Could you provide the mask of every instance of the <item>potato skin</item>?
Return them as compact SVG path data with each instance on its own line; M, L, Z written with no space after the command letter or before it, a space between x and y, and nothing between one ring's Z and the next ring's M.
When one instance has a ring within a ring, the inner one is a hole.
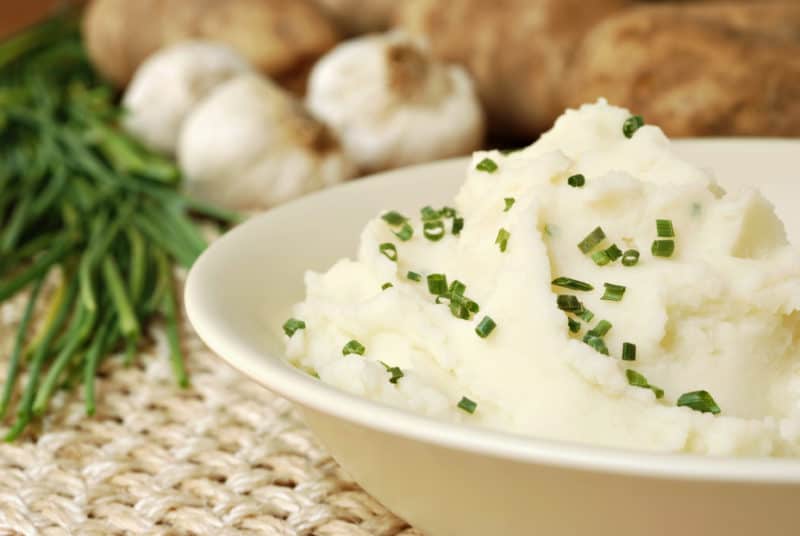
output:
M479 94L489 117L490 127L495 136L533 136L550 127L553 121L562 111L562 94L568 60L589 28L608 15L632 3L628 0L447 0L407 0L398 4L397 23L412 34L427 39L435 57L464 65L476 81Z
M800 2L766 2L761 3L715 3L676 6L666 5L641 6L609 18L589 33L573 61L565 95L565 105L574 106L605 96L611 103L625 106L644 116L647 122L660 125L669 136L744 135L800 136Z
M221 41L231 46L241 53L259 70L267 75L279 77L324 53L338 41L338 33L333 24L312 4L305 0L93 0L87 9L84 20L84 36L90 56L97 67L109 80L120 86L127 84L136 68L147 56L164 46L186 39L196 38Z

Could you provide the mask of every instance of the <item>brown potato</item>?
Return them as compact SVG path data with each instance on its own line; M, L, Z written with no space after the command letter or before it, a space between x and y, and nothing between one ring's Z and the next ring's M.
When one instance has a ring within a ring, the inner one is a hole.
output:
M485 0L408 0L399 4L398 23L412 34L425 37L429 42L434 55L442 59L463 64L476 80L479 93L489 116L490 127L495 136L533 136L549 127L562 110L565 72L569 58L585 33L602 18L632 3L628 0L498 0L490 2Z
M676 136L733 135L800 136L800 2L765 2L756 3L641 6L607 19L588 35L573 62L565 93L565 104L572 106L604 96L612 103L625 106L644 116L647 122L660 125L668 135Z
M84 36L90 56L99 70L117 85L124 85L129 81L136 68L146 57L162 47L182 40L195 38L215 40L229 44L245 56L257 69L268 75L279 77L314 59L332 47L338 41L338 34L333 24L308 0L93 0L87 10L84 21Z

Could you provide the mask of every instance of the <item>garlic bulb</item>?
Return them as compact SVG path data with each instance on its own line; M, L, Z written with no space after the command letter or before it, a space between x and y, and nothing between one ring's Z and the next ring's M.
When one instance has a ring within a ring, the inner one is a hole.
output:
M181 126L186 116L199 100L218 85L234 76L248 71L250 67L245 59L228 46L206 41L186 41L158 51L145 60L137 70L122 99L122 105L128 111L123 120L123 127L151 148L171 154L175 152Z
M317 189L351 178L355 173L355 166L343 155L338 142L327 128L309 115L298 101L286 92L260 75L249 73L234 78L222 84L195 108L187 118L181 132L178 149L178 161L186 179L185 185L190 195L234 209L258 209L272 206Z
M471 79L462 68L439 63L433 60L425 49L401 33L392 32L362 37L345 42L332 50L315 65L310 76L306 101L310 110L338 134L349 156L366 172L468 153L480 147L484 132L484 119Z

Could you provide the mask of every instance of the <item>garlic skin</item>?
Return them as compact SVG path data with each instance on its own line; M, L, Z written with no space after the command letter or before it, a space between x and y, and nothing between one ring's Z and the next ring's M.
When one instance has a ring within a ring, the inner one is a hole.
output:
M183 42L158 51L145 60L136 71L122 99L122 104L127 112L123 119L123 127L150 148L169 154L174 154L183 121L194 106L219 84L239 74L247 72L251 69L247 61L230 47L214 42L197 40Z
M348 155L365 171L374 171L468 153L480 147L484 137L484 116L471 80L463 68L435 62L421 45L398 31L362 37L344 42L320 59L311 72L306 100L308 108L338 134Z
M315 190L338 183L354 176L357 169L342 152L338 141L326 127L308 114L299 101L264 77L254 73L247 73L234 78L220 85L190 113L183 126L178 145L178 162L185 176L185 187L189 195L229 208L241 210L256 210L270 207Z

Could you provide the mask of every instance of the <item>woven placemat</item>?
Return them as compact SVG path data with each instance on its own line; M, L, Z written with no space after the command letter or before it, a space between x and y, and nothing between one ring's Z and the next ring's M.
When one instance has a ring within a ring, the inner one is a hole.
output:
M422 536L360 489L327 454L287 401L274 395L218 360L185 324L184 337L191 388L183 390L176 387L166 356L167 344L161 327L151 329L153 345L129 368L118 357L106 359L98 379L98 415L86 418L80 393L60 393L54 398L50 415L18 441L10 444L0 443L0 534L84 534L192 534L236 535L240 534L345 536ZM0 378L4 378L10 335L19 318L22 300L16 300L0 308ZM7 422L0 426L0 433L5 433Z

